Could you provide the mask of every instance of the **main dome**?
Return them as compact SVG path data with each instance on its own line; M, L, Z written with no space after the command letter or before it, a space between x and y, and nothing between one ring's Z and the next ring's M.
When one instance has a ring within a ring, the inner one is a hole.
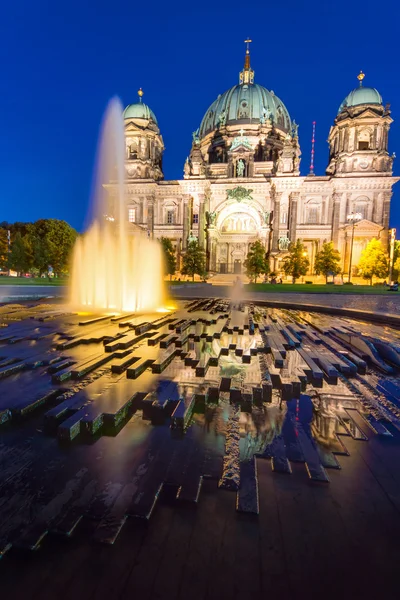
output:
M226 125L243 124L256 124L261 122L265 118L266 114L272 117L275 126L288 132L291 127L291 122L289 114L284 104L273 92L258 84L250 83L248 84L239 84L234 86L218 97L210 106L202 120L199 131L200 139L219 127L222 115Z

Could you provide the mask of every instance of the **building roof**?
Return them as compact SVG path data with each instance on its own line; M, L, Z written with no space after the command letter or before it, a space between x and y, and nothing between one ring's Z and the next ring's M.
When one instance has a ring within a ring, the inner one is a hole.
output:
M383 103L382 98L378 91L374 88L370 87L364 87L362 83L365 76L362 70L357 77L360 83L358 87L354 89L348 94L339 107L338 114L348 107L352 107L362 105L382 105Z
M258 84L244 84L235 85L217 98L211 105L205 114L201 122L199 134L201 138L218 127L223 121L226 125L241 124L256 124L267 118L271 115L275 126L281 129L289 130L291 126L291 122L289 114L284 104L273 92Z
M139 102L128 105L125 109L123 115L124 119L129 119L131 118L136 119L140 119L153 120L158 125L157 119L155 115L148 105L142 102L143 91L142 91L141 87L138 92Z

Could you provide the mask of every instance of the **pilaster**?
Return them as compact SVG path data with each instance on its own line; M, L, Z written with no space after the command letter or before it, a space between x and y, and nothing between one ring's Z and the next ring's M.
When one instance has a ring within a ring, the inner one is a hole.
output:
M280 206L281 202L282 192L274 192L274 205L273 223L272 246L272 252L279 252L279 239L280 217Z
M289 239L292 243L296 242L297 216L298 207L298 203L300 192L292 192L289 197L289 221L288 225L289 229Z
M332 226L332 230L331 239L333 243L335 249L338 249L339 238L340 216L341 194L334 192L333 195L333 203Z

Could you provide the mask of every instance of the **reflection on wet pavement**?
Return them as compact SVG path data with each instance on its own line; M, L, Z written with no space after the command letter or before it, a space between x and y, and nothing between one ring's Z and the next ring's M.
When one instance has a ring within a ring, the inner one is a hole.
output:
M252 304L231 306L224 299L192 300L168 315L113 316L78 316L61 306L39 305L28 307L13 305L0 307L0 420L2 431L0 450L0 553L5 554L11 547L36 549L49 533L70 537L86 518L97 521L95 540L112 545L128 518L150 520L158 502L194 506L200 501L204 480L214 480L220 489L236 492L236 508L239 513L258 514L260 509L257 469L258 461L268 461L274 476L291 475L297 462L303 471L305 481L329 483L329 469L340 470L340 455L347 455L346 438L365 445L372 436L391 437L391 427L400 430L400 382L396 360L400 358L400 332L344 318L285 310L267 309Z

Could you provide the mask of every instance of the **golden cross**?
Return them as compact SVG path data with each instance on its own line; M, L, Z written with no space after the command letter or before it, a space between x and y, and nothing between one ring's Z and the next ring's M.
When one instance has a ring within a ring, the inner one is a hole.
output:
M252 40L248 38L245 41L244 39L244 43L248 44L247 45L247 49L246 50L248 54L249 52L249 44L252 43Z

